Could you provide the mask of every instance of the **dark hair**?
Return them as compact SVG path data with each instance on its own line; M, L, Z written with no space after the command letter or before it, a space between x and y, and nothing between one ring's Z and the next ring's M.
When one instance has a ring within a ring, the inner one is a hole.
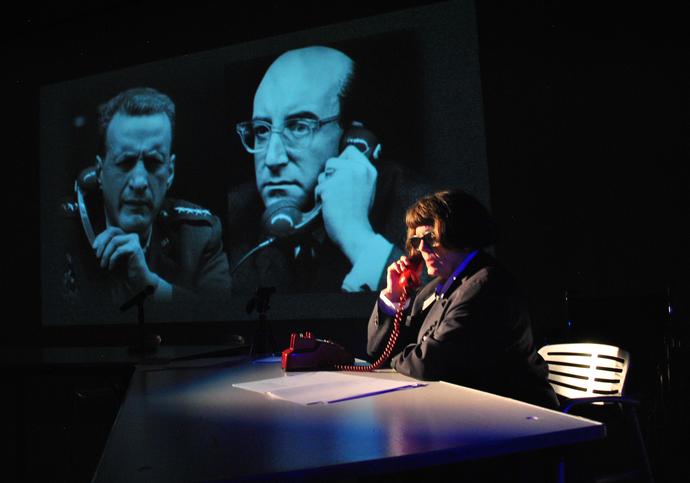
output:
M498 232L496 224L493 218L482 204L472 196L461 190L447 190L437 192L421 198L408 208L406 213L407 239L406 248L410 254L416 253L409 242L410 237L414 235L414 230L419 226L427 225L434 226L437 236L441 244L449 249L480 248L494 244L498 238Z
M134 116L143 116L163 113L168 117L171 127L171 134L174 130L175 122L175 105L170 97L152 88L146 87L138 87L123 91L105 103L100 105L98 111L98 118L99 132L101 140L101 149L105 153L105 144L107 131L108 127L114 116L118 113Z

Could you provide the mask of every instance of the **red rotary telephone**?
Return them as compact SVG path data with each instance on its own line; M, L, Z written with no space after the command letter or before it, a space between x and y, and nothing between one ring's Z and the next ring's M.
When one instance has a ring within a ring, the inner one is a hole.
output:
M367 366L355 366L353 357L340 345L328 340L316 339L310 331L303 334L291 333L290 347L282 351L281 364L282 368L287 371L312 370L337 370L361 372L371 372L381 367L389 358L400 334L400 323L403 315L405 304L411 291L415 290L420 285L420 279L418 275L418 268L422 261L421 256L418 255L410 259L410 267L401 274L401 284L403 291L400 297L399 305L393 320L393 328L383 353L375 362Z

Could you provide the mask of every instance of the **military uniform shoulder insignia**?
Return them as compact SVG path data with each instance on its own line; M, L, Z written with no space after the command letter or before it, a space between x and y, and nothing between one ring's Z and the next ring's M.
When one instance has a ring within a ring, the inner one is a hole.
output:
M188 215L200 217L210 217L211 213L209 210L201 208L194 208L183 206L176 206L172 208L177 214L184 215Z
M193 221L200 221L198 220L210 221L213 217L212 213L208 210L188 202L177 200L169 200L161 211L159 216L168 221L184 220Z

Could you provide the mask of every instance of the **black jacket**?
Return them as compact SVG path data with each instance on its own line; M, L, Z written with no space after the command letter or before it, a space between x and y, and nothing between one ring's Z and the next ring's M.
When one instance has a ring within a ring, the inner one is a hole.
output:
M391 366L399 372L421 380L441 380L556 409L558 403L554 392L547 380L547 366L535 350L527 306L512 277L488 254L480 252L470 263L442 298L434 300L438 280L433 281L418 291L401 328L401 334L391 359ZM377 304L369 321L367 352L376 359L385 347L392 325L392 318L383 314Z

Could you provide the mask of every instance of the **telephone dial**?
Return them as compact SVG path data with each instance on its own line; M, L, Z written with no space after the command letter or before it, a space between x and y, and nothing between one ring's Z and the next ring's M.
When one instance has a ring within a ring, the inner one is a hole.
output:
M288 198L277 201L268 206L262 216L262 225L267 236L265 240L251 250L240 259L231 271L233 273L248 259L255 253L269 246L278 240L296 237L310 229L319 219L321 212L321 204L318 200L313 208L305 213L301 212L295 201ZM358 122L353 122L353 125L342 135L339 146L340 152L349 146L354 146L364 154L372 162L379 159L381 151L381 146L373 133Z
M394 317L392 330L383 353L375 362L367 366L354 366L354 358L341 346L335 342L315 338L310 331L303 334L292 333L289 347L282 351L281 358L281 368L286 371L337 370L364 372L371 372L381 367L389 358L400 334L400 326L405 304L410 292L416 289L420 283L418 272L422 261L421 256L418 254L410 258L410 267L403 272L400 277L400 283L404 288L399 301L399 306Z

